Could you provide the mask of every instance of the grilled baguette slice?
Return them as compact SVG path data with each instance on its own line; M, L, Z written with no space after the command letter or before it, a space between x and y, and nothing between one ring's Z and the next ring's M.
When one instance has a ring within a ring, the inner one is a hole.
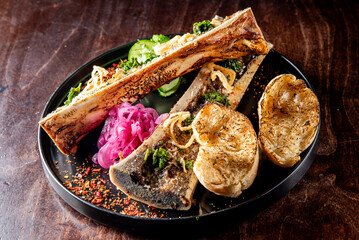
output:
M109 109L125 101L132 103L171 80L199 68L207 62L214 61L212 62L233 58L238 58L242 56L268 54L267 44L257 24L251 9L249 8L232 15L220 25L198 37L171 51L165 53L139 69L117 80L86 97L72 103L68 106L64 106L60 107L42 119L39 123L54 142L62 153L67 154L76 152L79 141L95 128L100 125L107 116Z
M211 104L204 107L197 115L193 122L193 132L200 145L198 156L194 164L194 171L201 184L210 191L218 195L233 197L237 197L246 189L250 187L254 180L257 173L259 158L256 133L249 119L244 115L236 111L226 107L215 104Z
M315 94L308 88L303 80L299 79L292 75L288 74L284 74L276 77L269 82L258 104L259 128L259 145L266 156L275 164L282 167L291 167L300 160L300 155L312 142L318 130L319 122L319 103Z

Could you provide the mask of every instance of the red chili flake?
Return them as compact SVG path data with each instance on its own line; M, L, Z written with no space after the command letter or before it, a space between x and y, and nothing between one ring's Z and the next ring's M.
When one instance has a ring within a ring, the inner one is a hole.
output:
M91 167L88 167L85 172L86 175L88 175L91 169Z
M135 214L133 215L138 215L139 212L137 208L133 213Z
M102 198L102 196L100 192L101 191L96 191L95 193L96 197L101 198Z
M95 198L90 202L93 204L97 204L103 202L104 199L102 198Z
M108 174L108 171L101 169L97 164L93 164L89 167L82 161L79 165L75 166L77 170L77 173L71 177L72 179L70 182L68 181L63 184L73 193L77 196L84 200L97 206L105 208L115 212L119 212L123 214L134 216L138 216L150 218L153 217L160 217L158 213L150 211L143 212L139 207L138 209L138 204L135 200L132 204L131 198L122 199L122 192L112 193L111 192L112 187L106 185L108 182L101 178L100 175L95 174L90 177L90 172L96 173L97 172L104 174ZM67 171L62 171L63 175L69 176ZM153 210L157 208L154 207L148 207ZM76 165L76 162L73 161L72 164ZM162 213L161 217L164 217Z
M90 182L87 180L84 185L85 188L89 188L89 186Z

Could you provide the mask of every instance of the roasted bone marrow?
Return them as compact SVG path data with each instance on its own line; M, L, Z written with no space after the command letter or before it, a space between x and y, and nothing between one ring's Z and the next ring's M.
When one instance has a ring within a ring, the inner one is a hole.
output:
M110 179L119 189L134 199L158 208L166 209L189 210L193 201L193 194L198 181L192 167L187 168L186 163L195 164L198 154L200 145L195 141L193 141L193 132L185 129L190 119L194 117L202 108L211 103L211 98L205 97L215 93L228 100L228 107L234 109L237 107L256 71L266 55L243 57L239 59L244 71L239 71L235 73L235 78L231 85L233 91L229 91L224 86L223 82L217 75L212 78L212 74L217 68L212 65L206 65L200 71L189 88L171 110L169 119L157 127L150 137L138 148L125 159L110 168ZM151 155L146 157L146 153L149 149L154 150L161 148L166 149L170 155L170 159L164 168L154 167ZM171 117L179 121L170 123ZM269 50L272 46L268 45Z
M220 21L220 24L206 32L196 37L189 37L181 42L173 43L172 47L164 51L160 57L156 58L144 65L131 71L127 74L124 74L119 71L111 78L94 90L88 89L87 94L81 94L68 105L60 107L39 121L39 123L63 154L76 153L79 141L84 138L87 134L99 126L108 115L109 109L125 101L132 103L171 80L201 67L208 62L214 62L223 60L263 54L267 54L268 50L267 44L256 22L251 9L245 9L234 14ZM98 69L97 73L93 77L102 81L100 75L107 74L102 69Z

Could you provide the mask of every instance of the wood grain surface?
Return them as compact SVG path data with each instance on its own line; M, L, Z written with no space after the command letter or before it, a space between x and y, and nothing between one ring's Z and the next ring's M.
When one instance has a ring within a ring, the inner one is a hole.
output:
M116 46L159 33L163 34L190 31L193 22L211 18L216 14L224 16L251 6L267 40L274 44L274 49L287 57L303 71L314 86L320 102L322 123L318 154L313 164L302 180L287 195L271 206L248 217L241 217L232 227L196 236L202 239L359 239L359 233L359 80L359 32L358 25L359 5L357 1L207 1L189 0L177 1L50 1L42 0L22 1L0 0L0 209L0 239L144 239L148 237L104 226L91 220L75 211L58 196L45 177L41 164L37 143L38 120L47 101L55 89L79 66L96 56Z

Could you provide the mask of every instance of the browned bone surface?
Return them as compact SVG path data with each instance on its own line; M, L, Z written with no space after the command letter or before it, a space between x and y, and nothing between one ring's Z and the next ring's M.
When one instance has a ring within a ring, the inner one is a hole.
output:
M73 103L68 106L63 106L48 115L40 121L40 125L48 134L63 154L76 153L78 143L82 139L90 132L100 125L107 116L109 109L123 102L134 102L162 85L170 80L201 67L205 63L211 61L218 61L230 58L235 58L255 54L267 54L268 50L267 45L260 30L257 25L251 9L248 8L232 15L230 19L211 31L207 32L191 42L183 46L164 57L160 57L142 68L124 77L83 99Z
M358 25L359 3L354 1L223 1L142 1L18 1L2 0L0 4L0 80L0 239L150 239L98 224L76 212L57 195L48 182L42 168L37 145L37 132L40 115L49 97L65 78L82 64L107 50L125 43L160 33L188 32L193 22L211 18L216 14L224 16L247 7L251 7L266 39L274 45L276 50L290 59L301 69L311 82L317 93L321 108L322 122L318 155L313 164L302 180L287 195L271 206L250 216L243 216L232 226L211 234L204 232L201 239L357 239L359 235L359 163L358 159L359 147L359 81Z

